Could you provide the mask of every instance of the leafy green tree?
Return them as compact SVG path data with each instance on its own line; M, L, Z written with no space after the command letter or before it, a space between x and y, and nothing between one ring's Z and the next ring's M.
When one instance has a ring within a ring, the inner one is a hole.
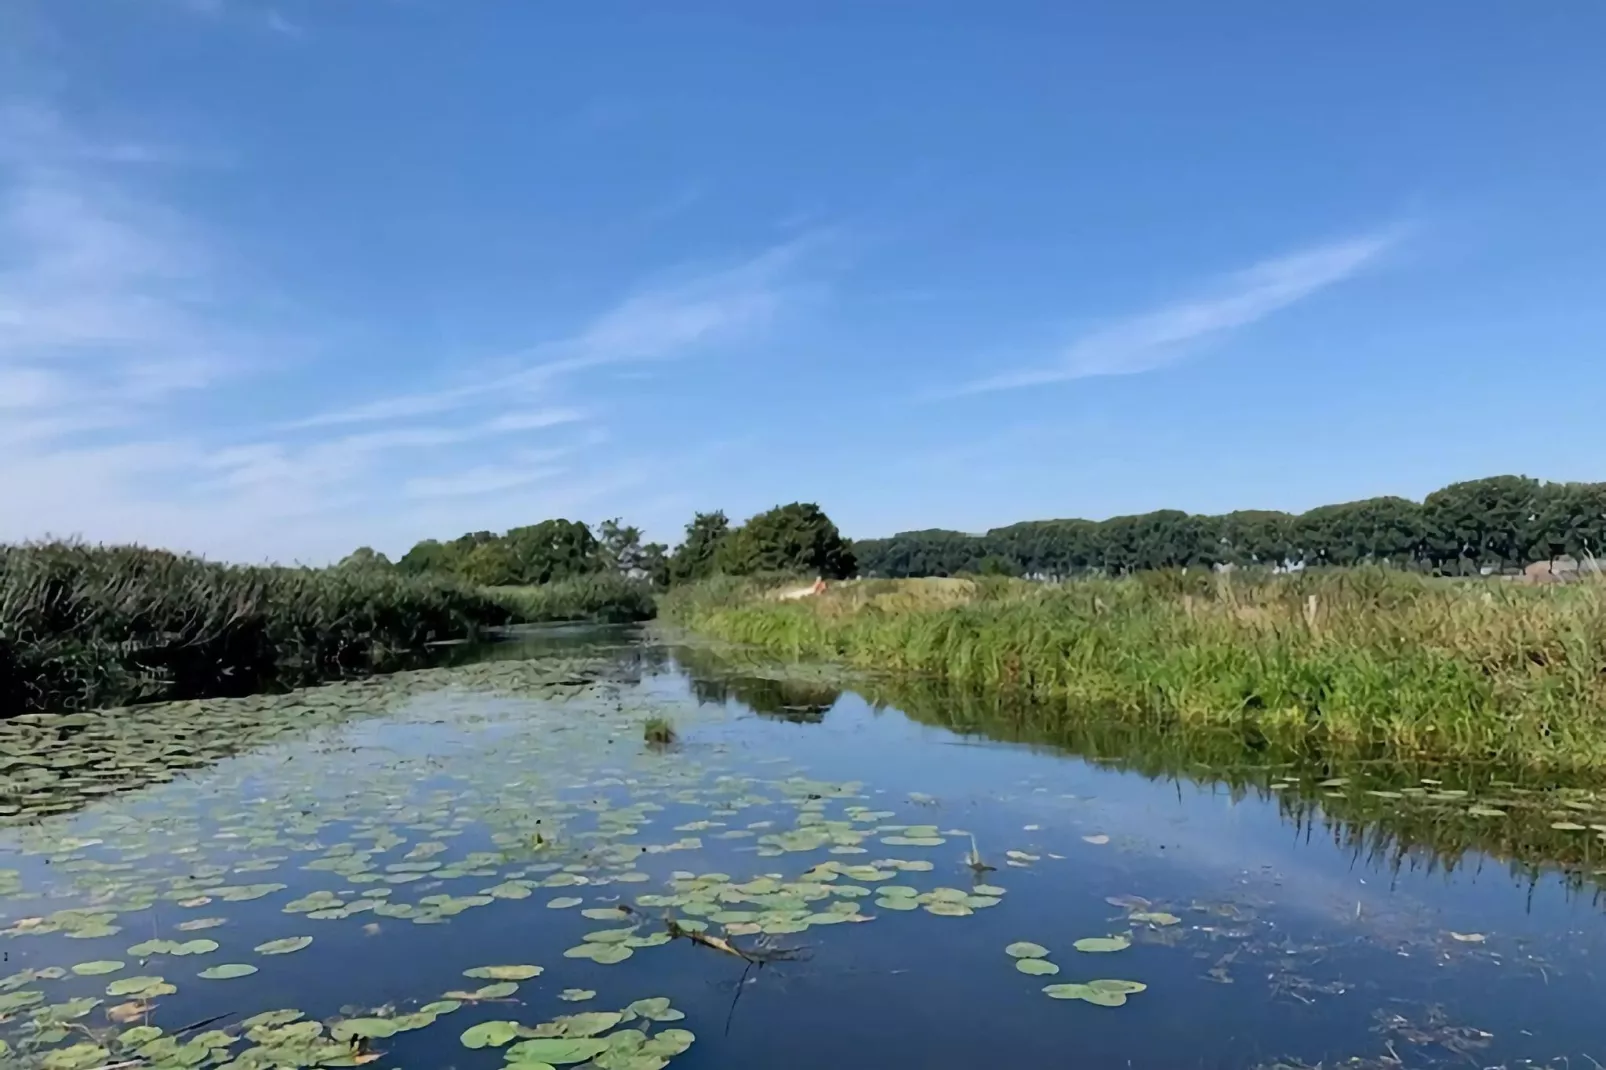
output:
M395 567L385 554L376 551L371 547L363 546L349 554L338 563L336 567L343 569L388 570Z
M1439 568L1463 572L1484 566L1522 565L1529 549L1542 540L1537 525L1540 512L1540 485L1537 480L1516 476L1501 476L1452 484L1427 496L1423 505L1426 556Z
M1598 559L1606 558L1606 483L1562 483L1545 485L1541 491L1533 538L1526 555L1529 560L1551 560L1564 553L1581 560L1591 557Z
M856 575L857 565L851 546L821 509L813 503L791 503L756 515L722 541L716 556L718 569L730 575L746 575L765 572L816 573L824 577L838 579Z
M453 572L461 555L454 545L446 544L434 539L426 539L415 544L397 563L397 568L402 572L414 575L435 572Z
M535 585L606 570L610 563L596 537L584 523L563 519L552 519L536 524L510 529L502 538L516 560L517 583Z
M523 583L521 563L509 544L501 539L476 544L464 554L457 564L456 572L466 581L483 586L514 586Z
M685 528L685 536L668 561L669 580L673 583L688 583L708 577L716 571L718 551L730 533L729 520L723 511L705 513L697 512Z

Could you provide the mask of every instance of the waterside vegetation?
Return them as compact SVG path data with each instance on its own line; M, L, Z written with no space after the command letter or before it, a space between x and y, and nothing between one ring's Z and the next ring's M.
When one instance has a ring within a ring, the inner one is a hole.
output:
M1009 689L1047 704L1064 720L1104 717L1157 726L1226 726L1258 740L1317 753L1394 753L1556 769L1606 769L1606 584L1531 587L1490 580L1453 580L1376 567L1261 575L1163 572L1044 585L1003 578L855 582L796 602L768 598L775 585L726 579L671 593L660 608L667 618L695 632L791 658L838 661L875 670L928 675L967 687Z
M157 550L52 543L0 547L0 711L78 710L136 702L246 693L419 665L432 643L471 637L518 619L506 601L450 578L404 576L376 570L230 566Z

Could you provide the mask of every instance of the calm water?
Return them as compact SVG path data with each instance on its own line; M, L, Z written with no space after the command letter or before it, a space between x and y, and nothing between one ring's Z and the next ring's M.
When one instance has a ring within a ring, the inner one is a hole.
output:
M702 1068L1373 1065L1586 1065L1606 1052L1599 1016L1604 925L1593 891L1594 796L1422 771L1407 785L1395 767L1350 773L1271 760L1243 741L1195 749L1120 732L1033 743L1025 724L929 692L909 698L911 715L848 689L651 645L628 633L547 632L478 664L246 704L201 703L152 720L127 744L83 742L105 726L48 725L51 744L11 756L6 794L20 810L0 832L0 890L2 1037L59 1070L87 1070L139 1054L118 1038L146 1024L171 1032L217 1018L143 1055L153 1065L269 1065L296 1055L337 1066L335 1048L301 1049L269 1025L242 1037L241 1020L280 1008L326 1023L377 1016L410 1026L345 1055L383 1067L501 1067L508 1047L467 1048L460 1037L482 1022L512 1021L530 1032L564 1014L617 1011L640 999L665 996L684 1017L648 1027L692 1032L635 1053L638 1037L597 1059L603 1066ZM1145 984L1120 1007L1047 997L1043 986L1100 979ZM775 959L759 967L685 939L661 942L667 915ZM542 967L503 997L447 996L496 983L463 972L492 965ZM1004 949L1022 940L1041 945L1058 974L1029 976ZM668 751L643 745L640 725L650 715L672 720L680 741ZM565 956L587 937L630 950L622 962ZM174 776L148 754L163 731L172 759L199 762ZM145 786L72 799L96 778ZM251 717L284 724L259 740L236 727ZM294 936L312 943L283 955L255 949ZM1108 937L1120 951L1078 951L1077 940ZM213 980L201 974L237 963L257 972ZM445 996L457 1008L404 1017ZM973 839L990 872L966 866ZM602 1038L645 1023L606 1021ZM585 916L625 903L630 916Z

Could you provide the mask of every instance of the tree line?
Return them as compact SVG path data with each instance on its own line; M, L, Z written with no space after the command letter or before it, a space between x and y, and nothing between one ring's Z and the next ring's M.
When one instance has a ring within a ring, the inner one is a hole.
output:
M410 574L449 574L481 586L531 586L608 573L621 574L663 587L695 581L715 574L744 575L772 572L817 574L829 578L846 578L858 572L852 547L817 504L792 502L758 514L735 526L723 512L697 513L686 526L682 542L672 551L663 543L644 543L642 531L617 519L605 520L595 527L567 519L552 519L498 533L478 530L447 541L421 540L394 563L370 547L362 547L343 559L337 567L391 569Z
M1205 516L1170 509L1097 521L1075 519L1031 521L994 529L979 535L936 529L900 533L889 538L856 541L852 547L862 574L886 577L938 576L983 573L1065 576L1094 571L1116 574L1139 570L1222 565L1349 565L1377 563L1444 573L1466 574L1488 569L1509 569L1564 555L1600 555L1606 542L1606 483L1549 483L1517 475L1455 483L1432 493L1420 503L1392 496L1318 507L1301 514L1252 510Z

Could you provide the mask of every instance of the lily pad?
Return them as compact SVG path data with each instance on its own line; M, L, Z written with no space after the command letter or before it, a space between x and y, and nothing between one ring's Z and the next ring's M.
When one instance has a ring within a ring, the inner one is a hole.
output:
M1049 953L1047 948L1035 943L1027 941L1019 941L1008 945L1005 949L1005 954L1018 959L1037 959L1046 957Z
M1130 921L1165 927L1180 924L1181 918L1173 914L1165 912L1153 912L1139 911L1129 915Z
M672 1007L668 997L651 997L632 1002L627 1008L627 1012L655 1022L666 1022L684 1019L684 1013Z
M609 1048L608 1042L603 1039L581 1037L543 1038L524 1040L507 1053L517 1059L513 1065L543 1063L555 1066L580 1063L593 1059ZM470 1047L479 1047L485 1045L477 1044ZM464 1043L468 1043L466 1033Z
M330 1028L330 1034L335 1040L345 1042L360 1038L369 1039L383 1039L393 1036L399 1031L397 1023L394 1019L374 1017L358 1017L335 1022Z
M538 976L543 972L543 967L531 965L499 965L476 967L464 970L463 975L471 978L504 981L522 981Z
M95 976L113 973L124 968L126 963L122 961L110 960L100 960L76 964L71 968L73 973L82 976Z
M1015 969L1024 974L1040 976L1057 974L1060 968L1053 963L1041 958L1023 958L1015 961Z
M624 944L612 943L586 942L565 951L564 956L568 958L587 958L604 965L616 964L630 958L633 953L632 949Z
M471 1027L462 1033L460 1039L464 1046L473 1049L489 1047L500 1047L508 1044L517 1037L520 1029L519 1023L512 1021L489 1021Z
M1088 953L1105 953L1121 951L1131 947L1130 939L1122 935L1101 937L1090 937L1077 940L1073 945L1077 951Z
M553 909L566 909L578 906L585 901L581 897L558 897L547 902L546 907Z
M251 975L259 971L255 966L244 964L221 964L202 971L198 976L204 979L232 979Z
M695 1040L695 1035L689 1030L674 1028L661 1031L650 1039L642 1049L644 1053L661 1055L666 1058L671 1058L680 1054L687 1050Z
M136 976L115 980L107 985L106 995L116 997L133 996L147 998L174 993L178 990L159 976Z
M593 1011L567 1016L560 1020L566 1037L592 1037L605 1032L621 1022L624 1018L624 1013L615 1011Z
M595 998L596 994L594 990L574 988L568 988L558 993L558 999L569 1002L580 1002Z
M308 936L298 936L278 939L257 945L254 949L258 953L265 955L275 955L288 954L304 949L313 942L313 938Z

